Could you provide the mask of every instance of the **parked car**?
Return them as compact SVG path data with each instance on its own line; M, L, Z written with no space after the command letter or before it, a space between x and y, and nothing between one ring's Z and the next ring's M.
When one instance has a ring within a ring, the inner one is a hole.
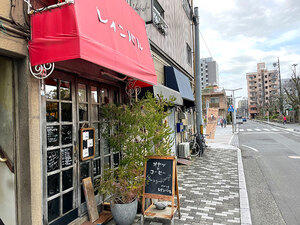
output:
M239 124L243 124L243 122L242 117L238 116L236 118L236 123Z

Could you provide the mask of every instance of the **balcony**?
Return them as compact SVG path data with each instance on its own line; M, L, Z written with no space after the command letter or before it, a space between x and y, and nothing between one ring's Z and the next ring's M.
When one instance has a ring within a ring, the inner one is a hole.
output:
M154 8L153 9L153 24L156 26L160 33L161 33L165 36L167 35L168 31L168 26L166 22L160 14L158 10Z

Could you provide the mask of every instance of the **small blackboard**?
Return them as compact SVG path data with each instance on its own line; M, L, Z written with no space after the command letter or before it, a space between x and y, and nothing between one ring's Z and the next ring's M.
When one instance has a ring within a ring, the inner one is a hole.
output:
M142 211L144 216L157 217L163 218L172 219L176 211L178 210L179 216L180 219L180 205L177 174L176 161L176 156L148 156L145 166L144 173L144 185L142 203ZM166 211L157 212L153 203L145 210L144 210L146 198L155 199L159 199L169 201L171 201L171 205L167 206ZM177 197L177 205L175 205L175 194Z
M84 161L95 157L95 129L93 128L84 128L80 129L80 156L82 161Z
M60 154L59 149L55 149L57 150L52 150L47 152L47 171L49 172L59 169L59 164Z
M64 148L61 150L61 154L62 168L64 168L72 165L73 163L72 151L72 147L67 147L69 148Z
M145 193L163 195L167 195L172 196L172 190L173 184L172 180L173 174L173 160L165 159L148 159L146 168L146 172Z

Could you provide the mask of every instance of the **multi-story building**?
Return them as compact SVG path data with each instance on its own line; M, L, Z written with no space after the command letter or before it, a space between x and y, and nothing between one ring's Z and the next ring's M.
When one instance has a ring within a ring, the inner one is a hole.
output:
M238 101L237 116L244 117L248 117L248 101L247 99L243 99Z
M248 93L248 110L250 118L255 118L255 116L264 111L266 105L270 103L274 97L279 95L279 81L276 70L268 70L265 65L265 63L257 63L257 72L251 72L246 74Z
M6 193L0 195L0 223L12 225L21 224L44 225L67 224L79 225L87 220L87 207L82 186L82 179L90 176L93 182L100 177L106 166L112 168L119 164L120 154L109 148L100 133L101 118L99 113L103 104L112 103L119 104L128 103L138 92L139 88L150 87L155 94L165 93L165 97L173 95L177 98L173 112L167 121L174 130L176 123L186 121L187 129L193 122L178 113L190 113L189 107L193 105L194 98L191 86L193 82L192 31L192 8L189 0L163 0L145 1L146 5L142 6L142 1L136 1L139 5L133 5L134 1L130 0L132 7L123 0L92 0L88 2L84 0L54 0L42 1L38 0L20 1L0 0L0 126L1 130L0 141L0 193ZM84 127L95 128L95 157L84 161L79 157L80 130ZM133 9L144 11L149 8L150 19L140 17ZM176 133L176 143L182 141L183 136L181 132ZM104 200L96 195L97 205Z
M216 61L214 61L212 57L208 57L210 58L204 58L200 59L200 63L201 69L200 74L201 78L201 82L202 88L205 88L207 86L215 85L219 85L219 72L218 65Z
M211 108L218 108L218 116L221 118L226 118L227 114L227 108L228 110L226 93L224 89L225 88L221 88L216 85L213 86L208 86L202 90L202 97L203 107L203 114L206 115L206 111L208 107Z

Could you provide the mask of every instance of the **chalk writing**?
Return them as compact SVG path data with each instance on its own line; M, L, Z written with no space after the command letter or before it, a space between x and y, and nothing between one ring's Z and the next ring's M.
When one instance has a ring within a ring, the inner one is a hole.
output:
M61 156L62 166L63 168L69 166L73 165L72 164L72 148L64 148L66 149L62 149L61 152Z
M159 159L150 159L147 161L146 174L146 181L145 192L148 193L166 195L172 195L172 178L173 164L173 160Z
M48 151L47 154L47 171L49 172L59 169L59 158L60 158L59 154L59 150L55 150L51 151Z

